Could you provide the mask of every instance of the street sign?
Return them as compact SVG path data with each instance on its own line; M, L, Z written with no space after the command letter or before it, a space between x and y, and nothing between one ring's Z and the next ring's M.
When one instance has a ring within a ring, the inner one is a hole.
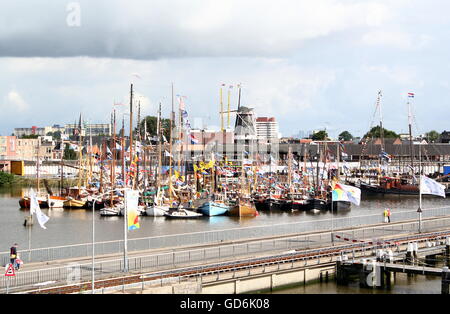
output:
M12 264L8 264L8 266L6 268L5 276L15 276L14 265Z

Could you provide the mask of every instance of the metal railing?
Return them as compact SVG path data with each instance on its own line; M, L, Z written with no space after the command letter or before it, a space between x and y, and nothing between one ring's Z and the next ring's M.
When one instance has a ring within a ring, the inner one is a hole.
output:
M268 252L287 252L293 250L301 250L318 248L331 245L330 230L328 232L298 235L289 237L250 241L242 243L233 243L217 245L194 249L178 250L148 255L129 257L129 272L142 272L169 270L188 265L200 265L233 259L238 259ZM18 291L22 288L37 288L41 285L45 287L53 284L70 283L76 281L88 281L92 273L92 264L88 261L84 263L72 263L68 260L66 265L57 267L50 267L32 271L20 270L15 277L9 278L2 276L0 280L0 292L5 293L8 285L9 292ZM409 222L398 225L376 226L360 229L351 230L351 235L355 238L379 238L388 235L406 233L406 237L410 236L412 240L414 235L408 235L417 230L417 222ZM97 279L106 279L124 270L123 259L118 257L108 260L98 260L95 264L95 275ZM450 226L450 217L444 219L424 221L424 228L429 230L441 228L443 226Z
M252 227L238 228L179 234L149 237L132 239L128 239L128 252L154 249L173 248L184 246L190 246L220 243L231 241L242 241L248 239L292 235L307 232L318 232L328 230L336 230L344 228L355 227L382 223L383 217L379 214L357 216L278 224L272 224ZM44 262L62 259L90 257L92 250L92 243L78 244L27 250L23 250L19 253L22 259L25 263L36 262ZM123 240L96 242L95 247L96 255L100 255L115 254L123 252ZM418 220L418 214L416 210L409 211L393 212L391 218L391 222L414 220ZM423 209L423 218L440 217L450 215L450 207L441 207L437 208ZM9 261L9 252L0 252L0 260L5 266Z

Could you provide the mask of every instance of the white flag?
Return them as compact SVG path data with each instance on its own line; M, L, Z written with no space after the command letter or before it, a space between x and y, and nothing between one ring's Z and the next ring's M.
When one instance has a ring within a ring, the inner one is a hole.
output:
M47 229L44 224L50 219L46 215L42 213L38 202L37 197L33 189L31 189L30 192L30 213L31 215L36 214L36 219L37 217L38 222L43 229Z
M431 194L441 196L445 198L446 197L445 192L445 186L427 177L422 175L421 178L420 188L420 192L423 194Z
M166 149L165 152L165 156L168 157L173 157L172 154L170 154Z

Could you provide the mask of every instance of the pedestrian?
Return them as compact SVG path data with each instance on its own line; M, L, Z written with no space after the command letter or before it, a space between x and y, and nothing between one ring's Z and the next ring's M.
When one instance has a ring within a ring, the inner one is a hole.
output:
M388 221L388 211L386 208L383 213L384 218L384 222L387 223Z
M390 220L391 212L389 208L387 210L387 215L388 223L392 222Z
M10 249L10 263L14 265L15 263L15 261L17 257L17 248L18 244L16 242Z

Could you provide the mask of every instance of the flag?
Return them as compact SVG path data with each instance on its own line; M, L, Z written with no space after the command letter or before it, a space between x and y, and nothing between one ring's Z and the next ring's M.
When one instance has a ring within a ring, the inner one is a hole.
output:
M112 159L112 153L110 149L108 148L110 147L105 147L107 148L107 152L106 155L107 159Z
M188 117L188 114L186 110L182 110L181 113L181 114L184 119Z
M415 94L411 92L409 92L408 95L409 98L414 98Z
M332 201L348 201L358 206L360 205L361 190L358 188L351 186L338 183L336 183L332 191Z
M50 219L46 215L42 213L37 200L37 196L32 188L30 191L30 213L31 215L35 214L39 224L43 229L48 229L45 227L45 223Z
M179 109L183 111L185 110L185 107L184 98L187 98L184 96L177 95L178 97L179 105Z
M165 157L173 157L172 154L170 154L166 149L165 151Z
M441 196L445 198L446 197L445 190L445 186L427 177L422 175L421 177L420 188L420 192L423 194L431 194Z
M138 207L139 191L135 190L126 190L125 193L125 203L128 226L128 230L135 230L140 228L138 211Z
M197 144L199 143L198 138L197 140L193 134L190 134L191 145L192 144Z

